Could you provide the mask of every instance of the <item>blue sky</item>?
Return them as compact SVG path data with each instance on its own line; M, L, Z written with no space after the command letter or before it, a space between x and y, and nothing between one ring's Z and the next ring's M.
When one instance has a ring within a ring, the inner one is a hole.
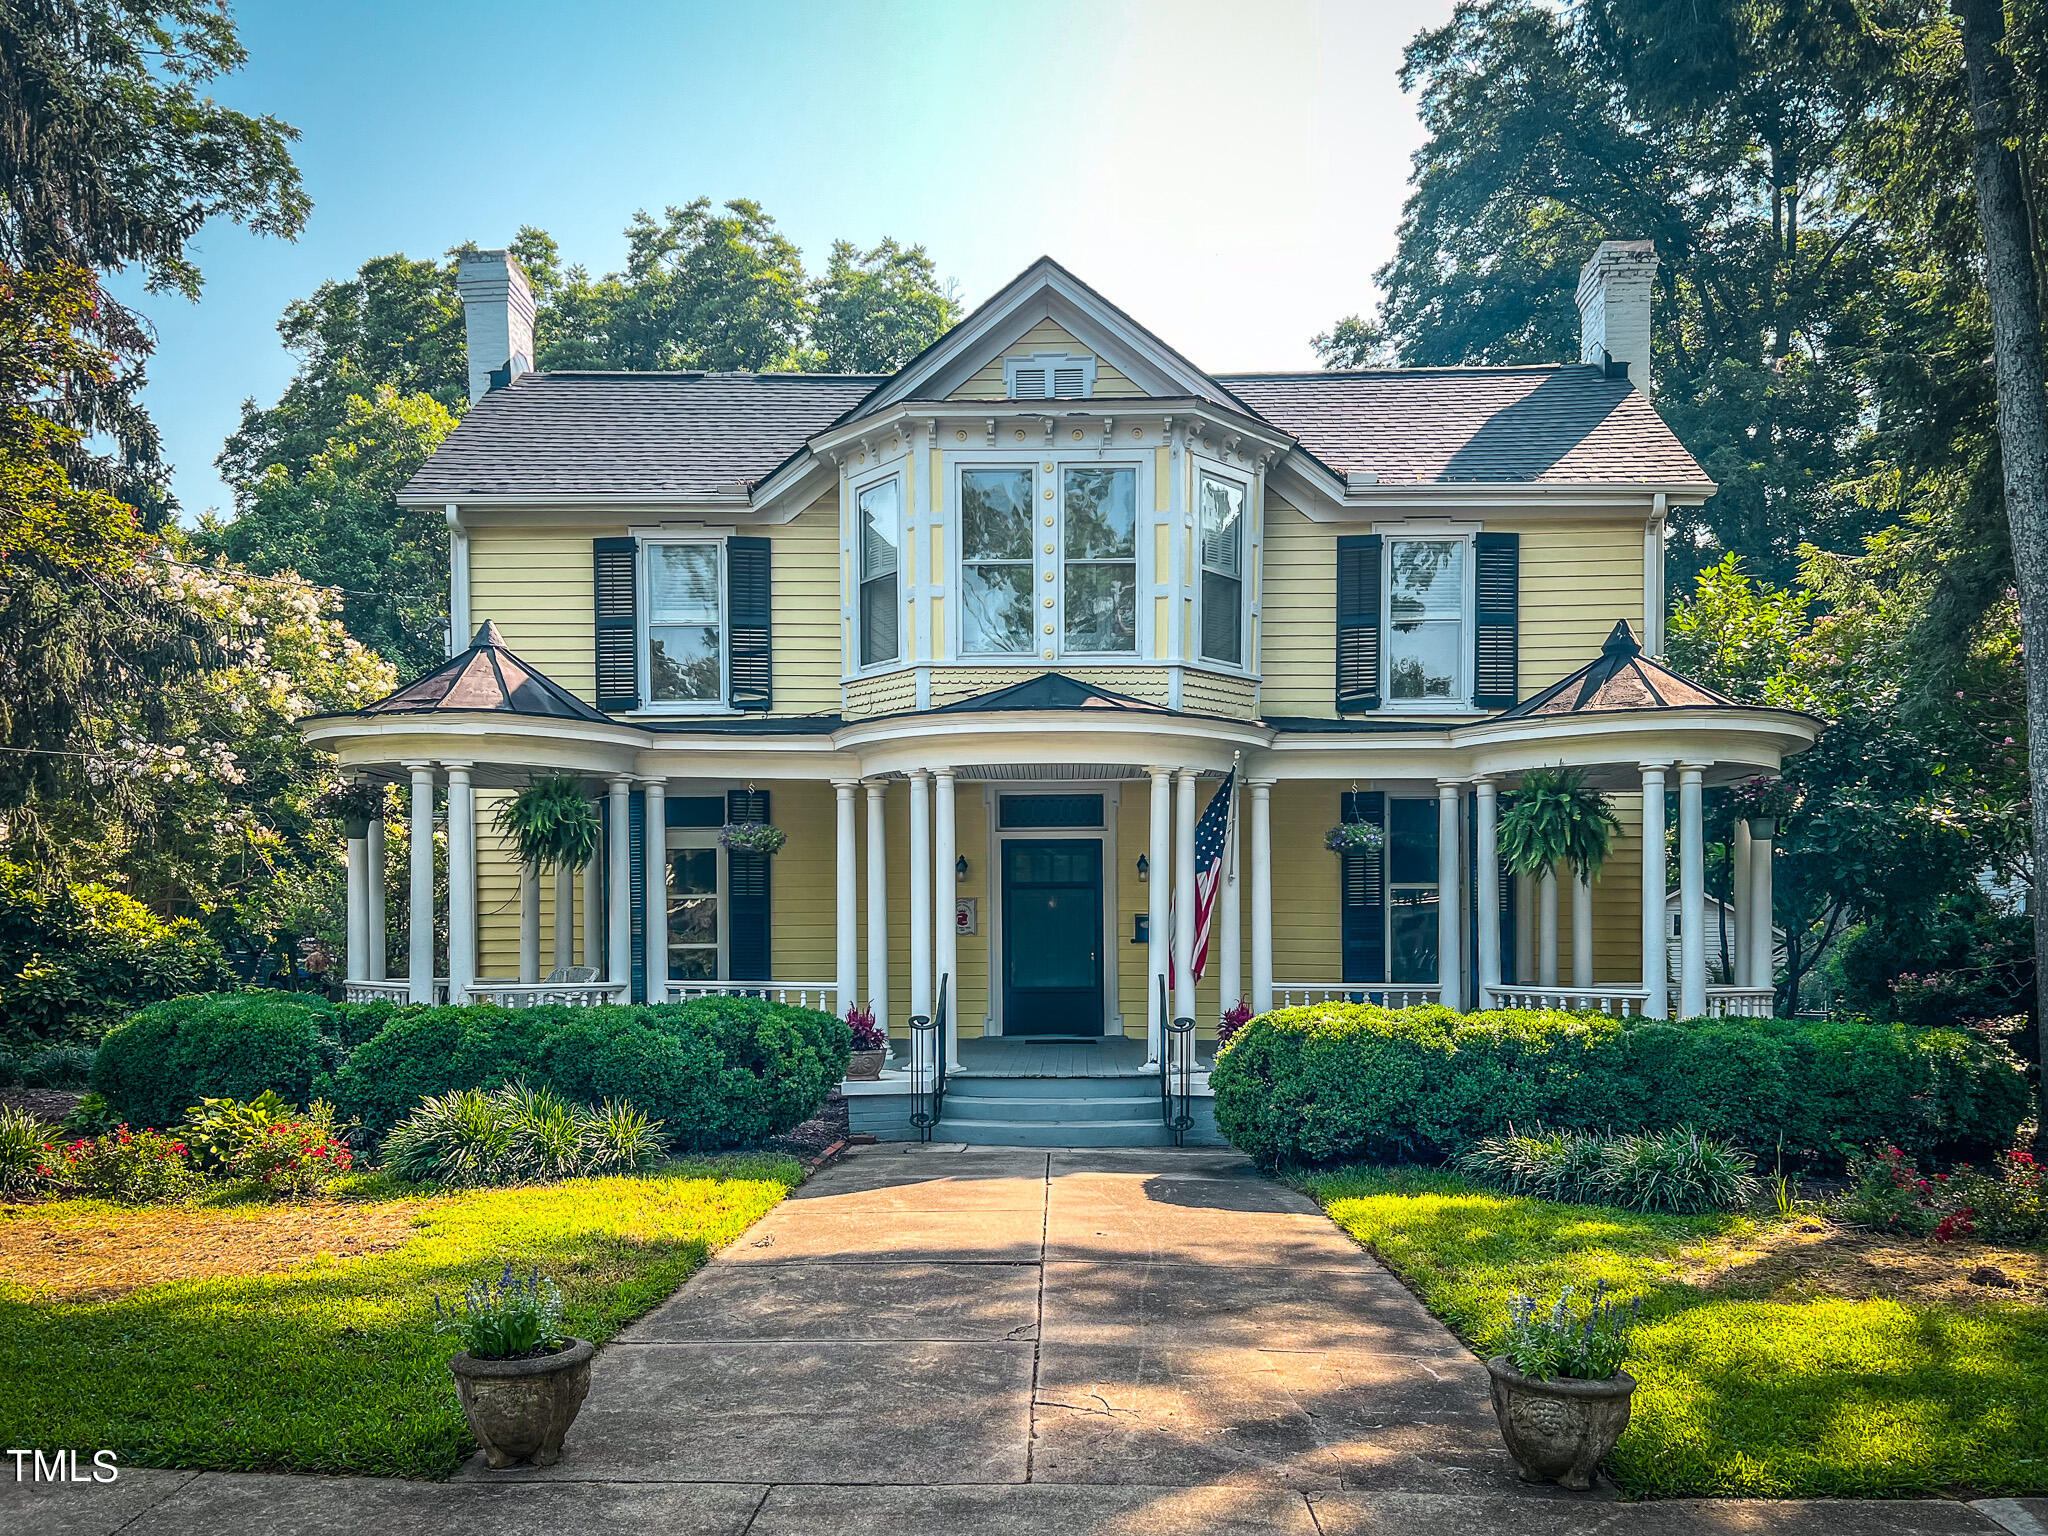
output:
M1313 366L1309 338L1339 316L1370 305L1370 273L1389 256L1419 125L1394 76L1406 40L1447 16L1451 1L1084 3L707 4L320 3L246 0L235 8L250 66L215 89L225 103L282 117L301 131L296 157L315 205L306 232L291 245L216 224L194 242L207 287L198 304L158 295L140 301L161 335L148 389L187 517L230 502L211 465L246 396L272 402L295 368L274 330L285 304L380 253L433 256L466 239L497 246L526 222L549 230L566 260L602 273L620 263L629 214L703 196L757 198L817 266L834 238L922 242L971 306L1040 254L1052 254L1202 365L1217 370Z

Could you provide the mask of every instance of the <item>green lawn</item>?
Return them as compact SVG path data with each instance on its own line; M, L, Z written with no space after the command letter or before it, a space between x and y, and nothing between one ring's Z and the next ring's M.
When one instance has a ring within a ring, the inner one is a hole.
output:
M1644 1318L1628 1368L1639 1378L1632 1423L1608 1469L1629 1495L1896 1496L1953 1491L2013 1494L2048 1492L2048 1308L1997 1303L1970 1309L1905 1305L1889 1300L1764 1301L1695 1288L1676 1278L1687 1248L1756 1229L1742 1216L1664 1217L1500 1196L1448 1175L1359 1169L1305 1176L1299 1182L1346 1229L1397 1271L1459 1336L1486 1353L1514 1291L1548 1299L1565 1283L1588 1290L1601 1278L1622 1297L1643 1296Z
M0 1285L0 1335L6 1355L0 1378L0 1445L117 1449L124 1464L445 1477L474 1449L445 1366L456 1341L431 1332L434 1293L456 1298L467 1281L496 1272L506 1258L537 1264L561 1284L573 1333L600 1342L682 1283L719 1247L773 1207L802 1176L791 1158L734 1157L673 1164L650 1174L434 1197L419 1210L417 1234L395 1249L358 1258L318 1261L283 1273L172 1282L102 1303L32 1301L24 1289ZM420 1199L422 1193L369 1175L346 1182L345 1198L372 1202ZM0 1221L60 1222L93 1208L70 1202L0 1209Z

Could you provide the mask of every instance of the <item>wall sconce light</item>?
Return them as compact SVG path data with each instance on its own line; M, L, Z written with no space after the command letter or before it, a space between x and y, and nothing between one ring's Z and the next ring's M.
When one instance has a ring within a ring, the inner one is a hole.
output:
M1149 882L1149 859L1147 854L1141 853L1138 857L1136 863L1136 871L1138 880L1142 883Z
M969 870L969 864L964 854L957 857L955 867L956 880L964 882L968 878Z

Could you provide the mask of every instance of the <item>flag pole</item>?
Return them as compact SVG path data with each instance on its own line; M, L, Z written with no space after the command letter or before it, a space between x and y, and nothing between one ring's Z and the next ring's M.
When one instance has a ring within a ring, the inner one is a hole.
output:
M1232 793L1227 809L1227 822L1225 834L1226 869L1225 876L1230 884L1236 884L1238 859L1237 836L1238 815L1243 786L1237 776L1241 769L1243 751L1239 750L1234 753L1230 780Z

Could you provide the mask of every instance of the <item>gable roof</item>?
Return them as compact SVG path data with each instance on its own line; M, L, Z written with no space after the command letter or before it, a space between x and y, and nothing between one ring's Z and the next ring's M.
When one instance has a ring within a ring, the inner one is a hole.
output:
M740 491L781 464L812 435L830 425L879 382L878 376L809 374L560 372L526 374L476 400L452 434L399 492L400 501L436 503L476 495L695 497Z
M1670 708L1742 708L1736 701L1687 679L1643 655L1627 620L1620 620L1603 645L1601 655L1588 665L1497 717L1508 719Z
M1169 712L1159 706L1063 675L1049 672L989 693L977 695L937 707L929 713L964 713L1037 710L1102 709L1160 714Z
M494 621L485 621L468 649L383 699L364 707L359 713L367 715L480 712L610 723L609 718L574 696L507 649Z
M1371 472L1384 484L1502 483L1631 483L1712 486L1709 478L1644 395L1623 376L1611 379L1597 366L1575 364L1503 368L1460 368L1224 376L1221 382L1268 421L1297 439L1303 448L1340 474Z

